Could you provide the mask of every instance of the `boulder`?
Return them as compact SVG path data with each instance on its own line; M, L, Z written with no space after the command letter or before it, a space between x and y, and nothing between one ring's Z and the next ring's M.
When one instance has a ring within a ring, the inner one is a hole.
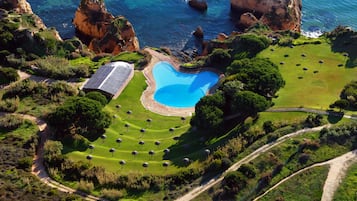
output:
M206 0L189 0L188 2L189 6L190 6L195 9L201 11L205 11L209 8L208 7Z
M243 13L240 17L238 26L241 28L247 28L259 22L259 20L254 16L255 15L249 12L245 13Z
M106 10L103 0L81 0L80 5L75 14L73 21L74 27L75 25L77 35L82 41L88 45L90 49L97 53L108 53L117 54L123 51L135 51L139 50L139 43L132 25L125 17L121 16L115 17Z
M248 25L254 21L251 14L259 21L269 26L273 30L290 30L300 32L301 20L301 14L302 4L301 0L231 0L231 8L232 14L237 20L239 25ZM240 21L242 18L243 22Z
M202 27L198 26L200 27L197 27L193 34L193 35L199 39L203 39L204 37L204 33Z

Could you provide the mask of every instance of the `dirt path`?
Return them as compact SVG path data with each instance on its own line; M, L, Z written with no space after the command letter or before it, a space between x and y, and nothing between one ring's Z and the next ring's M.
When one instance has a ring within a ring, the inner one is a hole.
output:
M41 119L38 118L33 116L24 114L8 113L0 112L0 116L2 116L6 114L11 114L18 115L24 118L25 119L32 121L36 123L39 129L40 133L39 132L40 141L38 145L37 150L33 159L33 164L31 169L31 173L37 176L40 180L41 181L47 185L60 191L73 194L72 193L82 196L85 200L94 201L105 201L105 199L96 197L76 190L61 184L50 178L46 171L44 166L43 149L45 143L51 133L51 131L49 127L46 122Z
M234 164L224 172L223 173L216 176L207 182L200 185L181 197L175 200L178 201L188 201L193 199L203 192L207 190L222 181L225 175L229 172L237 170L242 164L248 163L267 151L280 144L290 138L305 133L315 131L319 131L324 128L331 126L329 125L325 125L319 127L303 129L287 135L281 137L275 141L265 145L261 147L242 159Z
M344 176L346 170L351 163L351 161L356 161L357 149L356 149L333 159L323 162L314 164L308 167L306 167L294 173L283 179L266 191L261 195L254 199L254 201L256 201L263 197L271 191L273 190L289 179L305 171L315 167L327 165L330 165L330 167L328 175L325 182L323 190L323 194L321 198L321 201L331 201L333 198L334 193L338 187L341 181L341 180Z

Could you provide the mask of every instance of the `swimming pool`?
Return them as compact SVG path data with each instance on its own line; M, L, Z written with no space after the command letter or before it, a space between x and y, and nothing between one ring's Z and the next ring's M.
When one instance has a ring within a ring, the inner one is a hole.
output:
M166 62L158 62L153 68L152 72L156 83L156 88L154 94L154 100L162 104L167 106L179 108L183 108L194 107L197 102L207 93L209 89L215 85L218 82L219 78L218 74L209 71L205 71L194 74L178 72L170 63Z

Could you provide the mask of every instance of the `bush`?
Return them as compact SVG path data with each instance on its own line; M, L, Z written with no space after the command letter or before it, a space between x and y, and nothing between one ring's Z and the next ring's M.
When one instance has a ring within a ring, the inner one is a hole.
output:
M24 121L23 118L20 117L15 115L7 114L4 117L0 118L0 129L3 130L7 131L14 130L18 128L22 125Z
M18 161L18 168L22 169L29 172L30 170L31 172L31 169L33 161L32 157L23 157L25 158L20 158Z
M107 198L106 199L115 201L120 199L121 198L125 197L127 194L128 193L124 190L108 189L103 189L102 191L101 189L101 194L103 198Z
M18 75L16 70L12 68L0 68L0 85L4 84L8 84L12 82L17 81L19 79L19 75Z
M15 97L17 98L6 99L4 100L0 100L0 111L5 112L11 112L11 113L15 112L18 108L20 101L19 97Z
M94 92L90 92L85 95L85 97L86 97L90 99L98 101L103 107L108 103L108 100L107 99L102 93L93 91Z
M212 66L213 67L225 67L229 65L231 61L231 55L229 54L229 50L228 50L217 48L218 49L214 49L212 53L208 56L208 65Z
M91 182L86 181L82 180L80 180L80 182L78 184L77 189L84 192L89 193L94 190L94 184Z

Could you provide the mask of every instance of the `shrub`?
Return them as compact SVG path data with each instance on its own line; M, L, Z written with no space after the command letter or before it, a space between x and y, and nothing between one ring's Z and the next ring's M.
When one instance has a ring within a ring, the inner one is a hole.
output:
M80 180L80 182L78 184L77 189L84 192L89 193L94 190L94 184L91 182L86 181L82 180Z
M108 103L108 100L107 99L102 93L93 91L94 92L90 92L85 95L85 97L86 97L90 99L98 101L103 107Z
M217 48L218 49L214 49L212 53L208 56L208 65L212 66L213 67L225 67L229 65L231 61L231 56L228 51L230 50L228 50Z
M22 125L24 121L23 118L20 117L15 115L7 114L4 117L0 118L0 129L3 130L8 131L13 130L18 128Z
M29 172L30 170L31 172L31 169L33 161L32 157L23 157L25 158L20 158L18 161L18 168L22 169Z
M0 85L5 84L9 84L11 82L17 81L19 79L19 75L18 75L16 70L12 68L0 68Z
M18 108L20 101L19 97L15 97L17 98L6 99L4 100L0 100L0 111L5 112L11 112L11 113L15 112Z
M101 189L101 194L103 198L105 198L109 200L115 200L115 201L120 199L121 198L125 197L127 195L127 191L126 193L125 189L121 190L113 189L103 189L102 191Z

